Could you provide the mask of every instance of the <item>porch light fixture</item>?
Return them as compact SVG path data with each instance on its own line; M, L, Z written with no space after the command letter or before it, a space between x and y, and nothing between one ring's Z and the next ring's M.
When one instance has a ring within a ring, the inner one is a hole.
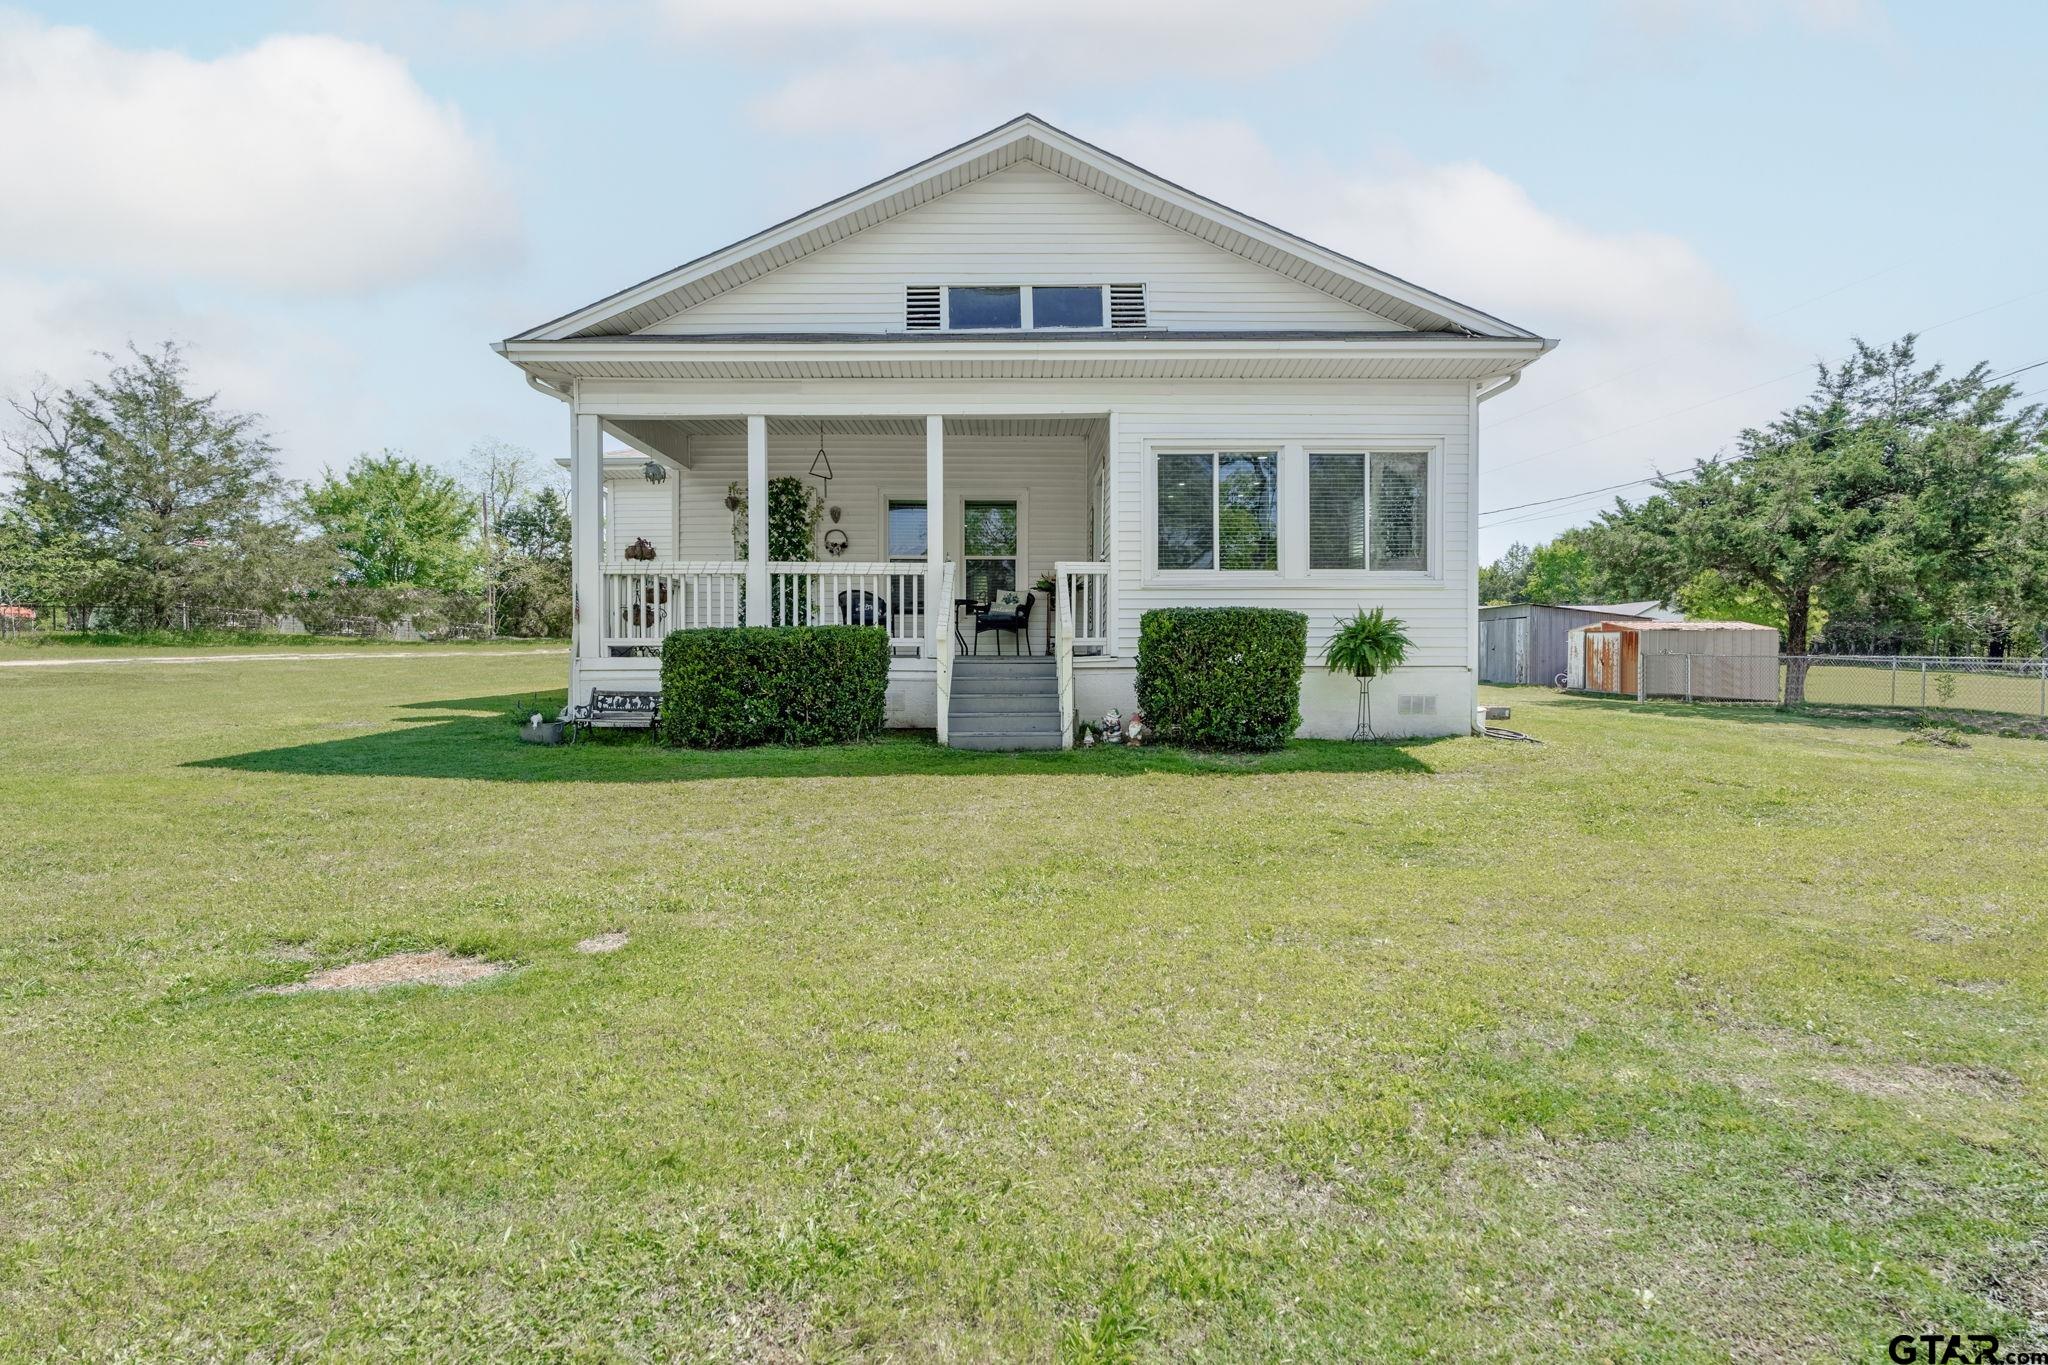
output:
M663 483L667 477L667 470L660 462L650 459L643 465L642 474L647 483L657 485Z

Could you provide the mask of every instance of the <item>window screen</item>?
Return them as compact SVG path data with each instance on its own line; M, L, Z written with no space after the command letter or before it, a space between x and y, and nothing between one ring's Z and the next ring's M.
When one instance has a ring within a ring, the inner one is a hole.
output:
M1428 456L1420 453L1374 453L1371 458L1371 569L1422 571L1428 570Z

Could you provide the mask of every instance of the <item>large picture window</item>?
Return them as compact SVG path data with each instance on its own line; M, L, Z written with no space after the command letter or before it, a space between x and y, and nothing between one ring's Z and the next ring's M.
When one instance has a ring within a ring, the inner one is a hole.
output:
M1278 454L1267 452L1164 453L1158 456L1156 564L1159 570L1277 571L1278 564L1277 508Z

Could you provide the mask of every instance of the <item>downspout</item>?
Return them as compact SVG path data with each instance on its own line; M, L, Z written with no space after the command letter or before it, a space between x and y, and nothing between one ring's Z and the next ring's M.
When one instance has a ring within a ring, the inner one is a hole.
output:
M1468 643L1468 664L1475 702L1478 694L1480 667L1480 647L1478 613L1479 532L1478 520L1479 446L1479 405L1488 400L1515 387L1521 380L1521 371L1517 370L1492 387L1481 389L1475 384L1469 408L1469 440L1472 464L1468 486L1468 552L1472 563L1470 632ZM1484 733L1484 713L1482 709L1474 714L1473 733Z
M565 403L571 401L568 392L530 373L525 373L524 377L529 386L535 390Z
M1519 383L1522 377L1522 371L1518 370L1506 377L1504 381L1490 388L1478 392L1477 401L1482 403L1511 389Z

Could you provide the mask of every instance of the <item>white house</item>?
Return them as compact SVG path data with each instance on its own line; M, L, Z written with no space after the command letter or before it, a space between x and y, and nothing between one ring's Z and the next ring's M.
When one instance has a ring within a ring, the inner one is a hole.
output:
M1322 642L1337 617L1377 604L1403 620L1416 643L1406 667L1375 684L1375 720L1394 734L1464 733L1472 726L1478 646L1475 533L1479 406L1556 343L1213 202L1027 115L879 182L498 344L496 349L570 409L575 620L571 702L630 719L658 693L658 642L668 631L794 619L886 623L894 648L888 719L964 744L1059 743L1075 716L1132 706L1140 616L1163 605L1267 605L1305 611L1311 624L1302 734L1350 734L1357 686L1316 666ZM769 562L767 484L798 475L829 507L807 560ZM1025 634L975 630L976 608L1006 589L1032 595Z

